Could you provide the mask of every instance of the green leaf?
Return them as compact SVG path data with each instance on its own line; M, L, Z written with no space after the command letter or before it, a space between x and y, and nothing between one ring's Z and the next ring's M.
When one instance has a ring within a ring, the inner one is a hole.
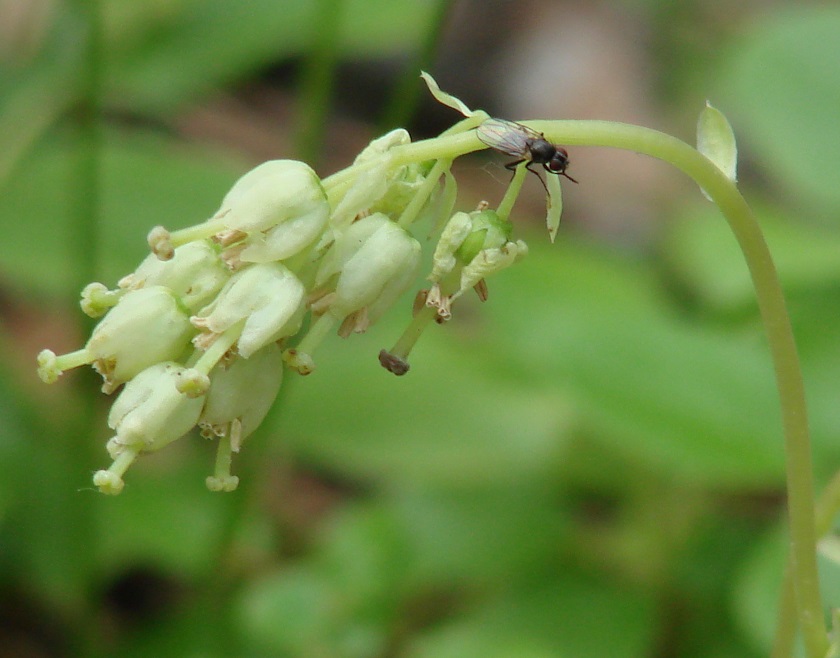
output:
M754 158L785 189L804 198L796 204L820 205L825 210L840 208L840 188L837 184L837 173L840 169L840 122L836 121L840 101L840 7L830 2L821 6L799 5L775 11L752 23L748 32L739 32L730 57L722 73L721 102L727 105L729 115L738 126L742 144L754 151Z
M422 71L420 76L426 84L433 97L440 103L457 111L467 118L471 116L475 113L467 107L461 100L454 96L441 90L438 84L432 76L428 72Z
M317 41L316 15L309 0L250 0L246 2L231 2L227 0L203 0L195 2L182 3L177 12L156 23L135 15L132 21L122 26L122 32L111 36L114 46L108 88L115 101L137 111L170 111L186 101L257 72L268 65L305 52ZM386 0L347 0L341 10L339 55L365 59L401 53L415 47L425 33L434 12L434 3L397 3ZM124 34L128 46L119 49ZM136 33L136 24L142 22L140 35Z
M752 639L759 651L767 653L771 645L777 617L779 596L789 543L786 527L780 524L761 540L744 563L735 583L733 602L735 616L746 636ZM840 605L840 565L821 547L818 551L818 564L821 596L827 613Z
M483 345L490 359L505 359L508 370L539 392L570 404L591 428L594 438L613 450L665 474L716 484L779 483L783 472L780 421L769 354L755 338L739 336L680 317L676 308L667 306L650 271L641 265L569 240L550 248L534 240L529 259L493 282L491 302L482 309L490 325L499 327L491 345Z
M108 136L102 155L102 191L101 234L85 238L99 245L101 279L110 286L135 268L148 252L145 235L157 224L178 228L203 221L215 211L225 192L246 167L216 153L210 154L203 148L187 149L153 136L141 134L130 137L113 133ZM53 140L32 153L5 186L0 199L0 222L4 227L6 255L0 264L2 274L20 286L69 298L76 297L80 291L67 289L76 260L69 249L82 243L71 224L70 201L74 192L69 186L76 161L72 144L65 140Z
M737 148L734 133L729 123L724 115L707 101L706 105L698 120L697 129L697 149L709 159L732 181L736 181L737 155ZM704 195L711 200L704 190Z
M394 312L364 335L340 341L336 338L318 348L315 373L285 391L284 405L288 412L278 417L276 428L302 457L353 477L382 479L395 484L423 484L427 486L465 486L532 479L545 480L560 457L557 435L569 422L568 408L550 391L535 391L502 381L485 364L494 357L475 343L471 349L431 328L410 358L412 366L408 376L396 379L378 364L378 351L395 340L410 318L410 302L405 301Z
M414 658L505 658L512 656L527 658L553 658L559 656L609 656L616 658L646 655L652 650L654 618L654 602L641 593L629 591L616 585L601 583L565 570L561 576L545 579L538 585L513 586L506 596L486 602L473 611L420 635L411 645L409 654Z
M559 176L546 176L546 183L548 191L546 225L548 229L550 241L553 243L560 225L562 211L563 207L562 192L562 187L559 180Z

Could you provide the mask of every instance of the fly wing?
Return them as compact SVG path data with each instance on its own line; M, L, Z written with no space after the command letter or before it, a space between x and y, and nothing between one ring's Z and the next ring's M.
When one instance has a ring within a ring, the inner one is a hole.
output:
M529 152L528 141L540 135L515 122L499 119L489 118L481 123L476 130L477 137L486 145L498 151L514 156L525 157Z

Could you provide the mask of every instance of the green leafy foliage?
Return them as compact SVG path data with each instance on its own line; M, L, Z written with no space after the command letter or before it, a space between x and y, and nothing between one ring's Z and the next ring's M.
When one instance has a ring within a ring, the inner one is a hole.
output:
M840 9L833 4L773 12L751 26L749 32L734 45L732 54L724 66L722 85L728 117L736 125L740 141L754 150L763 167L777 183L811 207L819 207L823 211L840 206L840 189L836 184L836 172L840 166L840 131L836 119L836 109L840 101L840 89L837 84L840 73L840 44L836 38L840 25Z
M78 97L75 4L60 12L43 52L19 71L6 64L0 84L0 176L0 222L5 240L0 275L13 300L0 328L0 345L9 362L0 371L0 594L6 607L23 602L68 645L95 647L88 655L501 657L766 655L785 547L778 531L784 468L777 399L747 270L724 222L712 207L675 199L657 250L628 253L560 231L555 246L539 235L526 235L531 251L524 263L491 280L489 302L464 297L451 324L430 329L412 354L409 375L398 380L380 368L375 356L401 333L410 315L410 298L369 334L331 342L316 354L317 370L306 379L287 378L277 410L237 457L244 487L227 497L207 493L202 480L213 468L205 440L193 436L177 450L143 459L118 500L99 497L88 486L90 472L105 460L102 410L84 406L95 394L75 375L45 393L14 358L73 332L73 275L79 263L71 211L76 144L72 116L54 126ZM312 31L310 2L114 1L106 3L105 103L117 116L103 135L101 219L95 243L101 280L111 285L146 255L145 235L156 223L178 228L211 216L229 185L248 167L242 154L176 139L169 129L177 112L291 58L306 57ZM743 179L748 196L761 199L759 213L789 299L807 381L818 481L827 480L839 461L837 375L840 370L838 211L840 12L826 6L770 11L720 55L719 90L700 90L726 111L746 155ZM433 4L350 0L341 3L340 57L355 60L405 54L422 39ZM173 590L121 609L114 591L137 569L151 572ZM27 316L60 299L45 336L30 344ZM823 554L820 569L827 604L840 606L835 562ZM574 196L602 193L582 181ZM515 238L528 233L517 218Z

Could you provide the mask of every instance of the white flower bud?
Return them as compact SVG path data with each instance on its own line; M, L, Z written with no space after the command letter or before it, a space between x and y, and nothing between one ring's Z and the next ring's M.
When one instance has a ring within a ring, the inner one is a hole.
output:
M328 202L318 176L309 166L301 162L290 160L275 160L263 163L240 178L227 194L214 218L221 218L226 228L250 233L265 231L283 222L312 213L318 209L328 213Z
M453 300L488 276L510 266L524 257L528 253L527 245L521 239L516 242L508 242L500 248L490 248L481 250L475 258L461 270L460 290L452 296Z
M441 234L433 256L433 269L428 279L436 283L456 267L457 261L455 254L472 230L472 221L469 214L464 212L459 212L454 214L445 227Z
M176 295L187 309L193 311L208 303L230 277L230 272L220 258L220 250L208 240L198 240L186 244L175 249L173 259L162 261L152 254L147 257L133 273L121 281L121 287L135 289L157 285L167 286Z
M277 225L265 232L259 232L250 234L243 243L244 247L240 255L240 260L244 262L255 262L259 263L284 260L300 252L313 243L321 236L326 227L329 216L329 206L326 202L313 205L310 211L291 218Z
M346 264L358 251L365 242L379 229L393 223L387 216L379 213L364 217L350 225L347 229L339 233L330 249L323 257L316 275L315 284L316 288L322 286L331 278L338 275Z
M215 300L192 319L193 324L216 334L222 333L240 321L245 320L244 327L238 341L238 353L246 358L267 344L293 334L299 327L305 307L305 290L303 285L291 271L279 263L263 263L249 266L234 274L217 296Z
M335 246L341 253L342 264L335 288L335 295L330 308L331 313L339 319L367 306L373 322L400 294L406 290L416 276L421 250L419 243L405 230L382 215L373 215L356 223L365 223L376 228L360 242L358 235L348 230L337 242ZM367 233L368 225L359 230L359 234Z
M416 167L409 169L402 167L392 169L388 151L394 147L410 143L410 135L403 129L396 129L372 141L355 159L354 165L368 165L356 177L353 184L343 196L332 213L331 222L332 226L340 230L347 228L360 213L367 212L379 202L391 208L393 203L387 203L382 200L391 196L389 193L396 182L401 187L407 176L414 182L418 181L422 184L422 177ZM399 190L394 190L399 197Z
M107 288L104 284L98 282L94 282L89 284L82 290L80 304L82 311L91 318L101 317L111 308L116 305L119 300L124 293L120 290L112 291Z
M187 345L194 331L189 322L189 317L168 288L161 286L153 286L126 293L95 328L85 348L97 369L105 380L104 390L110 392L151 365L177 358Z
M210 388L198 423L205 435L230 437L234 453L238 451L242 440L252 433L260 424L274 402L282 381L283 365L280 347L271 343L246 359L240 357L227 366L219 364L210 372Z
M128 383L115 401L110 411L108 421L109 426L116 431L116 435L109 443L109 451L114 458L125 448L142 452L157 450L186 434L197 423L205 398L191 398L177 391L177 385L185 368L174 362L156 363L137 375Z

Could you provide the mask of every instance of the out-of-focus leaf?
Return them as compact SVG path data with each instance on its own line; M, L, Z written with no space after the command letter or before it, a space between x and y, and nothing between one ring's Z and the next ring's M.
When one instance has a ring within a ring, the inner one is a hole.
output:
M696 206L672 221L668 228L666 241L663 245L663 255L680 285L687 287L698 302L713 311L727 313L755 307L755 294L746 263L735 238L725 221L714 208ZM840 285L840 233L802 223L795 223L779 215L778 211L765 208L757 214L786 292L795 295L809 289L824 289Z
M318 567L339 594L345 606L358 615L372 620L384 626L395 614L402 595L413 552L406 527L388 510L373 504L348 507L331 519L320 538L321 544L316 558Z
M198 2L182 3L177 14L167 16L166 22L151 26L143 36L131 35L133 24L123 22L123 27L131 36L130 47L115 51L110 71L110 88L116 101L136 110L168 110L189 99L251 74L272 63L306 52L315 38L316 26L312 3L305 0L251 0L247 2L224 0L203 0ZM408 51L421 39L432 17L434 2L397 3L386 0L346 0L341 8L340 54L357 58L369 58ZM118 35L112 35L115 48L119 48Z
M774 258L786 296L805 376L817 469L828 476L840 457L837 429L840 425L840 410L836 402L836 380L840 365L840 325L836 320L836 310L840 304L840 235L833 231L787 220L771 210L762 210L759 214L761 225ZM726 225L714 210L695 208L674 222L663 245L670 276L702 308L720 317L750 315L753 326L758 323L755 295L746 265L734 239Z
M111 135L105 146L102 164L102 189L101 236L87 236L91 243L100 242L102 280L110 286L136 266L148 252L145 236L153 226L160 224L176 228L204 221L216 208L223 195L245 167L237 166L218 155L209 158L206 150L177 148L163 140L145 135L130 137ZM0 200L0 223L4 228L6 254L0 265L2 275L22 287L74 297L79 291L66 289L68 282L74 281L70 271L75 261L68 249L80 241L71 234L72 168L75 164L73 151L68 143L54 141L33 152L4 187Z
M409 654L412 658L501 658L512 656L527 658L553 658L559 656L611 656L616 658L645 655L650 652L654 631L654 603L641 593L589 580L573 573L566 572L561 576L546 579L537 585L515 587L503 598L493 600L458 619L419 636L411 644Z
M762 20L753 21L747 34L740 32L722 76L722 97L742 142L753 150L760 166L772 173L777 181L791 192L803 198L796 205L808 207L818 202L826 209L837 209L840 205L840 188L837 184L837 172L840 168L840 124L837 120L837 109L840 104L840 10L835 3L815 6L799 5L770 13Z
M372 619L355 609L345 595L354 593L339 590L324 571L305 562L257 577L246 585L235 603L234 612L239 621L246 643L261 655L301 656L308 655L330 655L357 658L381 654L387 645L388 629L380 620Z
M618 452L643 461L658 470L701 481L741 485L778 482L783 470L779 417L770 358L759 342L682 319L666 304L648 268L569 240L550 248L532 241L531 254L523 264L493 282L493 302L482 310L498 328L492 337L499 342L487 350L496 359L503 359L535 388L565 393L585 416L599 440L606 441Z
M419 587L448 589L453 582L469 582L503 586L514 574L544 567L552 572L558 544L562 542L567 524L562 510L550 488L523 481L517 485L493 486L451 491L406 490L393 497L393 510L402 520L413 542L412 577Z
M439 486L469 486L491 482L516 482L524 478L544 479L555 467L562 447L562 431L570 421L568 409L555 392L523 389L495 378L486 367L496 357L482 348L467 350L453 338L454 326L430 329L410 359L413 369L399 380L381 368L377 358L379 350L395 340L410 318L410 300L406 300L394 309L389 319L376 325L366 335L328 341L316 354L316 372L287 392L284 402L286 413L278 419L277 430L303 457L356 477L375 477L402 484L422 482Z
M126 477L126 488L119 497L104 496L94 491L92 485L88 505L97 513L102 531L100 551L103 569L113 572L133 564L157 567L166 573L177 574L185 578L207 577L215 572L217 553L214 545L229 505L235 505L235 499L209 494L203 480L212 470L213 446L196 435L190 435L180 441L201 443L196 446L182 445L182 452L149 456L142 459ZM103 449L103 462L108 459Z
M776 622L779 595L789 542L786 529L781 527L775 529L762 540L744 563L733 590L733 603L735 619L739 622L746 637L750 638L762 653L767 653L771 645ZM835 561L818 551L818 564L821 595L827 612L840 606L840 569Z

